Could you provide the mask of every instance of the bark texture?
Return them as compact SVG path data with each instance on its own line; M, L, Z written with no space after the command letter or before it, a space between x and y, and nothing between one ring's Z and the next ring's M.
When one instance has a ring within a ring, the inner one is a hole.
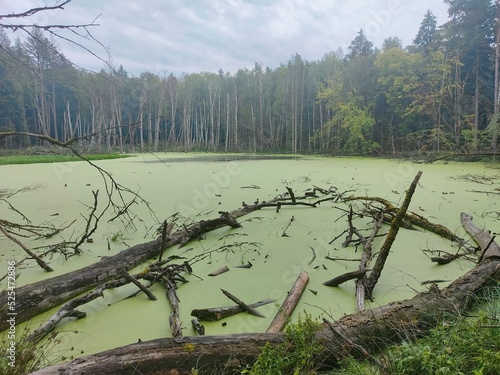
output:
M481 238L474 238L478 243L489 244L488 251L478 265L444 289L439 289L436 284L431 285L428 291L418 294L414 298L345 316L335 322L324 325L317 336L325 349L316 359L318 365L327 368L334 365L338 360L347 355L365 355L362 353L378 351L391 343L395 343L422 335L437 324L443 316L460 314L466 311L474 301L474 295L484 287L497 284L500 280L500 249L495 242L481 231ZM267 342L274 344L283 340L283 334L279 333L186 337L184 343L177 343L172 339L162 339L134 344L77 359L69 363L48 367L31 374L38 375L101 374L105 375L132 374L164 374L189 375L195 369L202 373L221 373L223 369L238 373L242 368L256 359L262 346ZM478 228L471 222L471 217L462 215L462 225L470 229ZM342 331L342 335L334 334Z
M423 334L435 325L444 314L458 314L465 311L472 301L472 296L483 287L500 282L500 260L494 259L485 261L441 291L435 286L411 299L393 303L371 310L366 310L344 317L332 324L351 340L346 340L332 332L331 328L326 325L318 334L318 338L326 349L316 360L319 365L327 368L334 365L339 359L349 354L357 356L359 351L358 346L370 351L383 349L388 343L396 343L408 338ZM190 375L193 368L203 373L213 371L232 370L236 373L256 359L262 346L267 342L274 344L283 340L283 333L272 334L257 334L185 337L185 342L180 344L171 339L162 339L134 344L77 359L69 363L53 366L32 373L32 375L58 375L91 374L113 375L132 374L161 374Z
M124 273L152 258L161 254L165 249L177 245L183 246L193 239L199 238L203 234L227 226L233 228L241 227L236 219L255 211L268 207L275 207L279 204L286 205L304 205L315 207L324 201L334 199L335 198L324 198L313 203L299 202L280 202L278 198L250 205L228 212L219 212L220 217L209 220L202 220L187 226L167 237L163 236L151 241L128 248L113 256L103 258L98 262L78 270L59 276L27 285L16 289L16 304L15 309L17 313L16 320L17 324L21 323L60 305L76 297L93 289L106 282L119 277ZM0 332L8 328L7 302L8 302L7 290L3 290L0 294Z
M165 249L177 245L185 245L192 239L211 231L226 226L234 228L239 227L236 218L262 208L261 204L250 206L227 213L221 213L220 217L215 219L197 222L174 233L166 240L161 237L151 241L133 246L109 257L104 257L99 261L86 267L49 279L30 284L16 289L16 322L21 323L62 304L78 296L91 290L108 281L121 276L125 272L160 254ZM0 294L0 331L7 329L7 290L3 290Z

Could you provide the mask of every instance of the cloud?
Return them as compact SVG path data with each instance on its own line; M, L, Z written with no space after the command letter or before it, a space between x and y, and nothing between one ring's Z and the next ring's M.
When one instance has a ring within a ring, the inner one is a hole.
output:
M327 53L341 48L346 49L361 27L370 39L380 48L384 39L390 36L399 36L405 44L410 44L427 9L433 10L441 24L446 20L446 5L434 0L421 0L417 2L408 0L360 0L356 1L322 0L174 0L165 1L155 0L141 2L130 0L72 0L63 11L47 12L37 15L39 23L60 23L75 24L92 22L98 14L99 27L91 28L92 35L110 51L114 62L133 74L148 70L157 73L167 70L176 74L206 71L216 72L220 69L234 73L241 68L252 68L255 62L274 68L287 61L296 53L309 60L319 59ZM97 70L103 67L104 63L65 43L60 43L66 55L78 65ZM43 0L19 0L5 3L3 12L24 10L32 7L45 5ZM107 56L103 48L91 40L82 39L81 43L90 48L106 60Z

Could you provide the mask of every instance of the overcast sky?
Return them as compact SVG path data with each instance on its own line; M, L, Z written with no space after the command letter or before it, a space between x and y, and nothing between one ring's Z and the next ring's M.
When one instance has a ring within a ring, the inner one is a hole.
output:
M90 28L93 36L109 49L114 64L121 65L131 74L137 75L144 71L160 74L164 72L177 74L207 71L216 72L220 69L234 73L241 68L252 68L256 62L272 69L288 61L296 52L307 60L319 60L327 53L342 48L345 52L359 30L363 29L368 38L376 47L380 47L386 37L399 36L405 46L412 43L425 13L429 9L435 14L440 25L447 21L447 8L442 0L162 0L73 0L62 10L40 13L24 21L41 24L73 24L90 23L98 16L99 27ZM65 54L77 65L92 70L99 70L104 64L83 50L76 50L62 40L59 45ZM54 4L55 0L0 0L0 14L19 12L35 7ZM93 52L107 60L106 52L95 43L91 47Z

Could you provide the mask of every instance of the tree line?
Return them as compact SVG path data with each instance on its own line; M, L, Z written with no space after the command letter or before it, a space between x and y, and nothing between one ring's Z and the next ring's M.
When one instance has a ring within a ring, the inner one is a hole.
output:
M115 69L108 66L99 72L90 72L78 67L66 58L54 40L46 37L42 28L34 28L25 40L10 40L6 32L0 28L0 131L33 132L64 141L73 138L87 152L118 151L208 150L213 151L360 154L393 154L418 151L471 151L497 148L498 136L500 29L500 0L444 0L448 5L449 20L439 27L433 12L427 12L411 45L404 47L397 36L386 39L380 48L375 48L361 29L344 54L341 50L327 53L318 61L307 61L297 54L273 70L256 62L253 69L240 69L234 74L221 71L176 75L144 72L137 76L128 74L122 66ZM0 147L11 148L32 146L36 141L27 137L6 137Z

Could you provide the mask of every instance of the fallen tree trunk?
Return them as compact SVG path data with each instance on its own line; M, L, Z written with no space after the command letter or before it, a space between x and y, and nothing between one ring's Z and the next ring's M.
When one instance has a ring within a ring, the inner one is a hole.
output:
M103 283L117 277L122 273L127 271L160 254L167 248L177 245L183 246L193 239L213 230L228 226L234 228L241 227L235 219L266 207L275 207L280 203L277 198L272 200L246 206L229 212L219 212L220 217L209 220L203 220L187 226L169 236L161 236L154 240L128 248L113 256L103 258L98 262L78 270L60 276L27 285L16 289L16 324L21 323L60 305L72 299L97 287ZM7 313L8 299L7 290L3 290L0 294L0 332L10 327L7 321L8 317ZM296 202L283 202L282 205L304 205L315 207L326 200L334 199L334 197L320 199L314 203Z
M246 311L239 306L231 306L227 307L220 307L200 309L195 309L191 311L191 316L194 316L203 321L217 321L237 314ZM248 305L249 307L254 308L258 307L275 302L275 299L267 299Z
M16 289L16 324L21 323L62 304L78 296L91 290L154 257L159 255L163 251L162 244L166 248L187 243L191 239L213 230L226 226L235 227L239 226L235 219L254 211L258 210L264 206L258 204L233 211L229 213L222 213L221 217L215 219L199 222L186 227L172 234L166 241L160 237L154 240L128 248L113 256L103 258L98 262L78 270L49 279L30 284ZM3 290L0 294L0 332L8 328L7 303L7 291Z
M483 261L474 268L442 290L435 285L425 292L418 294L414 298L345 316L337 321L324 326L316 336L326 350L316 359L318 366L329 367L347 355L357 355L361 348L365 351L379 351L387 345L421 335L437 324L443 316L460 314L470 307L474 300L473 296L484 287L500 282L500 248L496 245L497 251L484 256ZM126 346L78 359L68 363L49 367L32 373L32 375L48 375L91 374L97 373L105 375L132 374L168 374L189 375L195 369L205 372L220 371L221 367L237 371L257 358L261 347L267 342L274 344L284 339L282 333L254 334L215 336L186 337L183 344L175 343L174 339L160 339ZM334 334L332 327L337 331L344 332L341 336Z
M53 366L31 373L37 375L99 374L105 375L140 374L166 374L191 375L194 368L207 373L224 368L238 370L255 360L260 352L260 348L268 342L274 344L283 340L283 333L273 334L257 334L186 337L184 344L176 344L173 339L161 339L129 345L75 360L69 363ZM422 334L435 325L443 314L458 314L468 307L472 300L471 296L484 286L500 281L500 260L494 260L481 264L440 292L436 287L409 300L390 304L371 310L367 310L344 317L333 324L338 330L344 332L351 341L367 350L379 350L389 343L394 343ZM332 333L331 328L325 326L317 336L326 349L321 357L316 358L318 365L330 367L343 357L350 354L356 356L356 348Z
M302 295L309 280L309 276L307 272L301 272L297 278L294 284L288 294L285 300L271 323L265 333L276 333L281 332L288 322L290 317L298 303Z
M478 227L474 224L472 220L472 216L465 213L461 213L461 223L464 228L468 234L472 237L479 246L481 250L479 261L479 263L482 259L491 258L500 254L500 249L498 244L494 240L489 231Z
M87 292L112 279L119 276L125 270L129 270L147 260L159 254L159 247L161 243L161 238L146 243L134 246L112 257L103 257L100 261L82 269L49 279L30 284L16 289L16 322L21 323L62 304L82 294ZM7 294L5 290L0 293L0 331L5 330L7 326L6 318Z
M366 281L365 289L369 296L373 296L373 290L380 277L389 253L398 233L402 221L405 216L419 180L423 172L419 171L410 186L406 193L405 198L400 208L391 223L390 229L380 250L372 270Z

